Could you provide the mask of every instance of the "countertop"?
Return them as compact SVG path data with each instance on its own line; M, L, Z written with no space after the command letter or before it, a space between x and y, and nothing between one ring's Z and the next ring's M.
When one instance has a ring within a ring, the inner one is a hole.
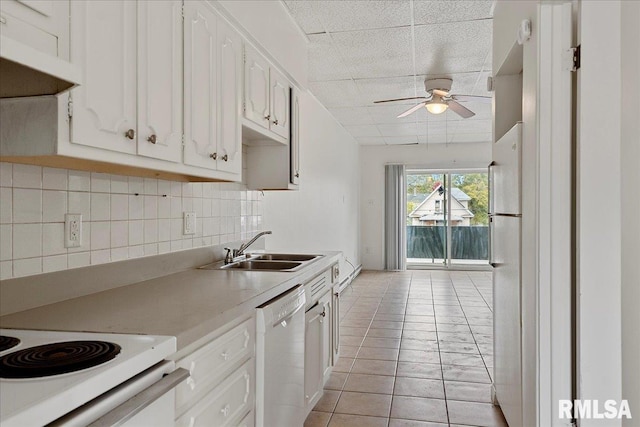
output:
M178 352L236 318L250 314L253 309L298 284L306 282L338 261L341 252L317 252L325 256L312 262L305 268L296 272L243 271L192 269L137 283L87 295L0 317L0 325L4 328L160 335L176 336Z

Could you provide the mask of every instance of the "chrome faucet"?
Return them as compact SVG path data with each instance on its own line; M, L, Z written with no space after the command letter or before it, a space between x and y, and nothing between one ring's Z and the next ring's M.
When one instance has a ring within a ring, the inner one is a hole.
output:
M263 231L254 236L251 240L246 243L242 244L238 249L233 249L225 248L227 251L227 255L225 258L225 264L232 262L238 257L244 255L244 251L251 245L259 238L264 235L272 234L272 231ZM232 256L229 255L232 250Z

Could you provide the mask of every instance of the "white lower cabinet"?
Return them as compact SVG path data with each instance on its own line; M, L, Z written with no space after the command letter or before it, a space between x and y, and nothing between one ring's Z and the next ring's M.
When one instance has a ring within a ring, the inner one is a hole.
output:
M176 388L176 426L230 426L242 425L253 426L253 418L255 402L255 316L238 323L234 322L214 333L215 338L190 354L177 361L175 365L189 370L191 375L187 381Z

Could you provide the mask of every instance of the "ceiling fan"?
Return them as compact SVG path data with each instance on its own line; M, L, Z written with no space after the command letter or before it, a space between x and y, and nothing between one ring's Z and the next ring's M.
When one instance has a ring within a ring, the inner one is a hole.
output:
M401 118L410 115L424 106L431 114L440 114L444 112L449 108L454 112L463 118L470 118L476 114L458 102L470 101L491 102L492 97L451 94L450 91L452 83L452 79L446 78L425 79L425 89L429 96L423 97L415 97L403 98L375 101L374 104L399 101L419 99L425 100L397 116L397 118Z

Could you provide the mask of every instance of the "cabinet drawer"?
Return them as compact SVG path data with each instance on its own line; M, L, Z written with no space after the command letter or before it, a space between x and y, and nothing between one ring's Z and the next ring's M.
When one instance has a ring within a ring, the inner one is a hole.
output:
M179 414L191 406L203 395L231 372L237 366L254 355L255 351L255 319L251 318L230 330L195 352L179 361L176 366L190 370L191 377L176 388L176 409Z
M0 13L1 17L0 22L0 34L7 37L29 46L41 52L54 56L58 56L58 37L34 26L2 10Z
M314 305L317 300L328 290L330 289L331 279L331 271L332 270L328 269L305 284L306 308L307 309Z
M192 408L176 420L176 426L203 427L213 426L222 427L238 424L238 420L242 419L254 406L254 396L255 382L254 359L251 359L233 373Z
M238 427L254 427L255 425L255 414L253 411L248 414L242 420L238 425Z

